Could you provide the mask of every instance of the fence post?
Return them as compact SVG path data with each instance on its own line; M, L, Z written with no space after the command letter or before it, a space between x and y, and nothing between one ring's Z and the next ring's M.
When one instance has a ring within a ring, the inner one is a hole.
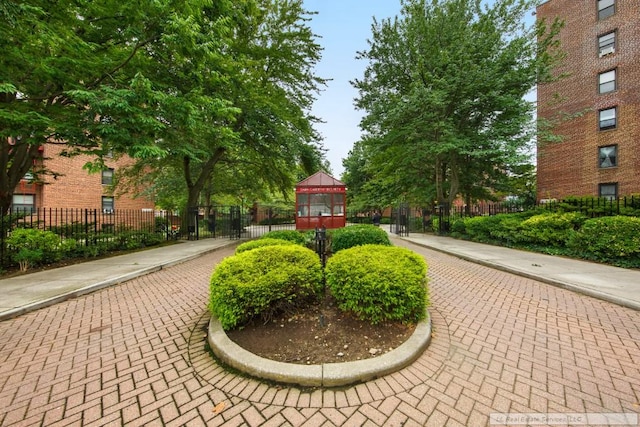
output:
M89 233L88 226L89 228L88 221L88 209L84 209L84 227L85 243L85 247L88 247L89 245Z
M241 235L241 231L242 227L241 220L241 211L240 207L236 206L231 206L230 211L231 226L232 238L240 239Z
M315 241L316 251L320 258L322 265L323 270L326 264L326 229L324 225L321 227L315 227Z

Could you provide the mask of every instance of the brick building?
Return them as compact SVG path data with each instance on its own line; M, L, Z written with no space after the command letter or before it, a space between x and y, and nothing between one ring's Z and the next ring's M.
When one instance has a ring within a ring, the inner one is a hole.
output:
M13 198L13 208L56 208L97 209L107 213L116 210L133 210L154 211L154 201L144 198L133 198L127 195L117 197L109 190L113 175L117 169L130 163L131 159L124 158L116 160L106 161L109 170L98 173L89 174L82 166L91 159L87 156L65 157L59 156L64 146L53 144L46 144L43 148L43 157L47 168L59 174L56 178L49 176L45 177L44 183L30 183L29 178L23 179L15 190Z
M567 196L599 196L611 198L640 193L640 0L550 0L537 7L537 19L545 18L549 22L558 17L566 23L560 34L561 47L567 55L556 72L568 75L556 82L538 85L538 117L554 123L553 133L563 138L558 142L538 141L537 184L538 199L563 198ZM565 119L557 121L564 115Z

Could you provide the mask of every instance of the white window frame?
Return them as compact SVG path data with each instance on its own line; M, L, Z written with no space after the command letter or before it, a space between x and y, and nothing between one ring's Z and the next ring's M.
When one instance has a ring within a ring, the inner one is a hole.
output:
M111 185L113 181L114 171L113 167L108 169L102 170L102 177L101 179L102 185Z
M598 122L599 130L603 130L614 129L617 127L617 107L612 107L605 109L599 110L598 115Z
M13 194L12 199L11 212L24 212L30 209L30 213L35 211L35 194Z
M600 73L598 76L598 80L599 84L598 89L599 93L602 94L612 92L617 89L617 73L615 69Z

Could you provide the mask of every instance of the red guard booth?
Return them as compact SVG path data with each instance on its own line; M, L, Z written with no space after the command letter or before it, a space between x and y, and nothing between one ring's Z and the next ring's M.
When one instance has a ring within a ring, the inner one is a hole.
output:
M317 173L300 182L296 186L296 229L314 229L317 227L335 228L344 227L346 222L346 188L345 184L330 176L323 172L317 172Z

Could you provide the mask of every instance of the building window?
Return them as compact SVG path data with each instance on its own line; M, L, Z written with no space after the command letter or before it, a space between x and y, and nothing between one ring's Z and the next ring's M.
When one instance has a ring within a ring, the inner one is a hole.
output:
M108 213L110 214L114 212L114 199L113 197L103 196L102 199L102 209L103 213Z
M609 168L617 166L617 145L610 145L608 146L599 147L599 168Z
M25 194L14 194L12 198L11 212L28 213L33 213L35 210L35 195Z
M615 0L597 0L598 12L598 18L599 20L607 18L615 13Z
M599 130L603 130L616 128L617 124L617 107L605 109L599 111Z
M598 49L599 57L602 57L606 55L611 54L615 52L616 33L615 31L603 35L598 37Z
M616 69L605 72L599 74L599 93L601 94L611 92L616 89Z
M113 181L113 176L114 170L111 168L102 171L102 184L105 185L111 185Z
M607 183L603 184L599 184L599 197L602 197L610 200L614 200L617 199L618 188L618 184L616 183Z

